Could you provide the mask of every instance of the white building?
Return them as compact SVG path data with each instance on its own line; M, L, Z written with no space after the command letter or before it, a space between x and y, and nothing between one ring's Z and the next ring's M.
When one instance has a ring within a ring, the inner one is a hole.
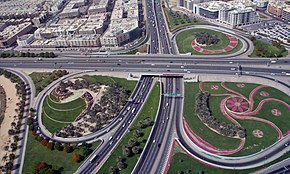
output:
M269 0L253 0L253 2L258 6L256 7L263 8L267 7L267 6L269 2Z
M258 13L256 11L256 4L251 2L252 1L244 0L236 0L232 1L225 2L221 1L213 1L196 4L193 5L193 13L197 14L201 16L215 20L222 23L230 25L233 27L255 23L259 22L260 20Z
M25 46L29 46L34 40L34 35L32 34L25 34L27 35L23 35L17 38L17 42L18 46L25 47Z
M117 47L132 41L137 38L140 37L141 31L139 27L139 16L138 1L136 0L116 0L114 8L111 17L111 22L108 28L102 36L101 35L100 41L102 46L107 47Z

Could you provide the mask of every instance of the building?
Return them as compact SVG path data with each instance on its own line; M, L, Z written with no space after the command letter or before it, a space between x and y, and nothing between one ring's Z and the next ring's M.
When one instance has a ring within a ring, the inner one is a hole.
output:
M0 47L3 48L12 46L16 41L18 37L19 37L31 31L32 27L32 26L31 22L27 22L16 25L10 25L3 29L0 33Z
M227 2L221 1L215 1L205 2L197 4L193 4L193 9L188 9L190 10L194 13L207 18L215 20L218 22L230 25L230 26L235 27L237 26L251 24L259 22L260 20L258 13L256 11L256 4L251 2L252 1L244 0L237 0L233 1L229 1Z
M100 35L75 35L73 36L61 36L55 39L54 42L57 47L100 47Z
M281 0L273 1L275 0L270 0L268 5L267 7L267 11L271 14L280 18L286 21L286 22L290 22L290 1Z
M105 47L117 47L121 46L138 38L141 36L141 31L140 27L141 21L140 17L139 10L138 0L116 0L114 8L111 15L111 23L110 23L108 28L102 36L101 35L100 41L102 46Z
M18 46L25 47L30 45L34 40L34 35L32 34L25 34L27 35L23 35L17 38L17 42Z
M256 7L262 8L266 8L268 4L269 0L253 0L253 2L258 6Z
M89 7L88 12L89 15L96 14L104 13L108 12L108 2L110 1L106 0L102 0L98 1L93 1L93 4Z

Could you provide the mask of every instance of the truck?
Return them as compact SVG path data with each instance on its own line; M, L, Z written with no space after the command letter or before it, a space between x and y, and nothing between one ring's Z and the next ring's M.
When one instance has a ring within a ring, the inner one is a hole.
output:
M97 160L95 159L99 156L96 154L95 154L90 158L89 162L91 163L95 160Z

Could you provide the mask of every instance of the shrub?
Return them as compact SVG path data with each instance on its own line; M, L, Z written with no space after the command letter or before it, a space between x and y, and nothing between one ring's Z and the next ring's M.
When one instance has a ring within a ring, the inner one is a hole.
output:
M49 140L47 139L43 139L41 142L42 145L46 146L48 144Z

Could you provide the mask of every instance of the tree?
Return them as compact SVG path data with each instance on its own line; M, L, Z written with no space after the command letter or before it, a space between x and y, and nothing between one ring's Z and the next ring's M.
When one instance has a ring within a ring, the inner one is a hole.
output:
M11 143L10 146L11 150L14 151L17 149L17 143Z
M128 145L130 147L132 147L136 145L137 144L136 140L135 140L131 138L130 140L129 138Z
M123 146L123 155L127 157L130 157L132 154L131 149L125 146L124 148Z
M117 164L119 162L124 162L125 158L121 157L123 156L118 156L116 159Z
M119 170L125 169L127 166L127 164L123 162L117 162L117 166Z
M78 163L81 162L83 158L79 153L75 152L72 154L72 157L73 161Z
M74 150L73 149L69 144L64 144L64 146L63 150L68 153L70 153Z
M40 162L37 167L39 170L43 169L47 167L47 164L44 162Z
M45 140L44 138L41 142L42 145L46 146L48 144L49 140L45 138Z
M58 142L56 142L54 146L54 150L55 149L59 151L62 151L63 149L62 145Z
M8 162L5 164L5 168L8 170L12 170L13 168L13 164L10 160L10 162Z
M138 138L139 136L140 138L142 134L139 130L135 130L133 133L134 136Z
M15 158L16 157L15 154L11 154L10 153L9 158L12 162Z
M135 146L132 148L132 152L135 154L138 154L140 151L140 147L139 146Z
M54 143L52 142L48 142L50 143L46 143L48 144L46 145L48 149L53 150L54 148Z
M109 169L110 174L118 174L119 172L118 168L114 167L111 166Z

